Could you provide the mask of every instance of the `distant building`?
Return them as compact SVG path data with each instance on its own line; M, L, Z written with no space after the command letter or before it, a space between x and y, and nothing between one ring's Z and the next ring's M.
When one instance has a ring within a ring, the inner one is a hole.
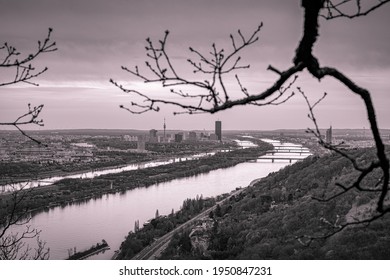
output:
M215 124L215 133L217 137L217 140L221 141L222 139L222 122L220 121L216 121Z
M28 147L21 149L20 149L14 154L15 158L19 158L20 160L27 161L54 162L54 152L51 148L47 147L45 147L41 145L42 146L34 147Z
M165 137L161 135L158 135L157 138L158 142L161 143L165 143L166 141Z
M219 140L217 134L210 134L209 139L215 141Z
M124 135L124 140L127 141L136 142L138 140L137 137L138 136L130 135Z
M157 143L158 141L157 134L157 130L153 129L152 128L149 132L149 142L152 143Z
M139 135L141 136L138 136L137 146L137 150L142 151L146 150L145 149L145 137L143 135Z
M330 126L330 128L326 130L326 142L331 144L332 142L332 126Z
M165 119L164 117L163 131L164 129L163 140L162 142L165 142L163 143L167 142L166 139L166 124Z
M178 143L179 143L183 141L183 134L181 133L177 133L179 134L175 134L175 142Z
M189 136L188 140L191 141L196 141L197 140L197 136L195 131L191 131L190 133L189 131Z

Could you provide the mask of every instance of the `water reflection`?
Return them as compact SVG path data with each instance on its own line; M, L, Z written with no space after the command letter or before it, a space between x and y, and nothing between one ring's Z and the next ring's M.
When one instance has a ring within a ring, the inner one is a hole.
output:
M68 257L68 249L76 247L78 251L89 248L104 238L112 249L91 257L93 259L110 259L130 230L134 229L135 221L139 220L140 226L154 216L158 208L160 215L166 215L171 213L172 209L179 210L184 200L188 198L194 198L198 195L209 197L232 191L238 187L245 187L254 179L265 177L272 172L276 172L290 163L285 161L263 162L261 158L256 162L245 162L229 168L214 170L208 173L174 180L153 185L147 188L141 188L124 191L124 193L106 194L92 200L82 201L59 207L51 208L34 216L30 222L31 227L42 230L41 239L46 241L50 251L50 259L64 259ZM17 231L22 229L15 228L12 230ZM35 246L32 241L31 246Z
M154 161L135 164L131 164L124 166L114 168L110 168L102 170L95 170L64 176L55 176L48 178L41 179L24 182L15 183L2 186L2 192L12 191L16 189L25 188L30 188L42 186L47 186L59 181L63 179L85 179L94 178L102 175L111 174L121 173L121 172L160 166L170 164L176 162L181 162L191 160L196 160L203 157L215 155L215 152L210 152L208 153L201 153L189 156L183 157L179 157L171 158L166 160L158 161ZM229 150L221 150L221 152L227 151Z

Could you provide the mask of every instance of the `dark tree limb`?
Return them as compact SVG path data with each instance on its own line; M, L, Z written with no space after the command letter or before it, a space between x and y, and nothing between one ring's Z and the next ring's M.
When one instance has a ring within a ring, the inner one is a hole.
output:
M390 208L386 208L383 212L377 213L370 217L362 220L357 220L355 221L342 224L335 224L331 226L332 229L327 233L326 234L314 236L310 235L297 236L295 237L298 241L300 243L305 246L310 246L313 241L318 240L323 240L331 237L339 233L347 228L349 228L355 226L365 227L369 226L373 222L378 220L390 212Z
M279 93L277 100L286 92L281 93L279 90L288 79L296 74L304 69L302 63L298 63L285 71L279 71L270 65L269 70L277 73L280 77L273 85L261 93L254 95L249 94L239 79L237 73L235 76L241 90L245 94L244 98L233 100L230 97L230 92L226 87L224 80L225 75L235 71L249 68L249 65L240 65L241 58L239 54L242 50L258 41L258 34L263 26L261 23L254 32L248 37L244 36L240 30L238 30L238 36L230 35L232 43L233 50L227 53L224 49L218 50L215 44L212 45L212 50L209 57L190 47L189 50L197 57L199 61L188 59L188 63L194 68L194 73L200 73L210 76L209 80L200 81L192 80L182 77L174 67L167 53L166 47L167 39L169 32L167 31L163 39L159 41L159 47L155 47L154 43L148 37L146 46L147 56L152 62L147 61L146 65L152 76L150 77L140 73L137 65L134 70L122 66L122 69L148 83L160 83L164 87L168 87L187 86L205 91L205 94L194 94L186 93L173 89L171 92L184 98L197 99L196 105L167 100L152 98L136 90L128 89L121 84L111 79L110 82L126 93L134 95L141 98L142 102L133 101L131 105L135 109L131 109L121 104L121 108L125 109L133 113L143 113L147 111L159 111L159 105L164 104L176 106L185 110L174 113L186 113L190 114L199 113L214 113L239 105L245 105L249 103L255 105L260 105L259 101L263 101L278 91ZM292 97L290 94L283 103ZM267 102L264 104L273 104L273 102Z
M29 124L34 124L40 126L44 126L43 120L38 118L42 110L44 105L42 104L38 106L31 107L30 103L29 105L28 103L28 111L24 114L18 117L15 121L11 122L0 122L0 125L5 126L12 126L18 129L22 135L23 135L34 142L40 145L45 145L39 140L29 135L23 130L22 131L21 126Z
M15 72L13 79L6 81L0 81L0 86L8 86L20 83L26 83L35 86L39 86L39 84L31 81L46 72L49 69L46 67L37 71L31 63L41 55L47 53L57 51L56 42L52 41L51 35L53 30L49 28L46 38L42 41L38 41L38 45L36 51L28 55L24 56L14 47L7 43L7 42L0 46L0 51L4 51L4 57L0 59L0 70L6 71L10 70ZM43 126L43 120L38 120L38 117L43 107L43 105L31 108L29 103L28 106L28 112L20 116L14 122L0 122L0 125L5 126L13 126L23 135L37 144L42 144L42 142L27 134L22 128L23 125L30 124L34 124L39 126Z
M2 194L5 196L10 196L10 202L6 217L0 217L0 260L31 259L47 259L49 256L49 249L45 248L46 243L39 239L40 231L31 227L28 223L32 219L28 209L23 206L24 201L29 198L33 189L31 188L27 188L27 182L25 184L19 187L14 186L9 194ZM32 253L33 249L24 241L27 239L36 239L37 245ZM24 227L24 230L18 233L9 232L9 229L14 226L19 226Z
M324 12L320 15L327 20L338 18L347 18L352 19L358 17L365 16L389 2L390 0L380 0L370 1L371 3L367 3L370 2L366 0L325 0L324 7Z
M346 151L323 140L313 110L322 101L326 94L312 105L299 87L298 90L305 98L309 108L309 118L315 123L315 129L310 130L319 140L320 144L329 150L335 152L349 160L358 174L355 180L349 185L337 184L342 191L324 200L329 201L354 189L363 192L378 193L376 214L372 216L373 221L390 211L385 204L389 186L389 161L386 155L384 145L379 132L375 111L369 91L359 86L349 78L334 67L321 67L319 59L314 56L313 50L320 34L319 29L319 19L323 17L330 19L341 17L352 18L364 16L386 4L389 0L380 0L368 2L361 0L302 0L301 5L304 10L304 20L302 37L297 46L293 60L293 65L284 71L270 65L267 69L278 75L274 83L269 87L261 92L253 94L245 87L237 75L234 76L244 97L233 99L231 90L225 86L224 77L234 71L249 68L249 65L239 65L241 57L237 55L247 47L258 41L258 34L261 30L262 24L248 37L244 36L240 30L236 36L230 35L232 48L231 52L226 53L224 49L217 49L214 43L209 57L191 48L190 52L196 56L198 60L189 59L188 61L194 70L194 74L200 73L208 77L208 80L191 80L182 77L174 67L166 50L167 32L159 47L155 47L151 40L147 39L147 56L153 62L145 62L152 77L140 73L138 66L133 71L123 66L123 69L147 83L159 83L164 87L175 87L171 92L177 96L181 97L182 101L154 98L138 91L126 88L121 84L111 79L110 81L122 91L142 100L141 102L131 101L131 108L121 107L133 113L143 113L149 111L159 111L161 105L173 105L184 111L175 113L214 113L242 105L253 105L258 106L283 104L293 96L294 92L286 97L286 89L290 90L298 73L306 69L314 78L320 80L326 77L332 77L362 99L376 147L376 158L368 164L362 165ZM368 187L362 186L362 181L376 170L380 170L383 176L374 187ZM203 93L192 94L175 89L178 85L194 88ZM370 223L371 220L355 221L353 224L364 223ZM341 230L350 225L346 224L337 228ZM357 8L350 13L346 13L351 7ZM288 86L283 89L283 85L289 81ZM189 100L198 102L185 103Z
M49 250L45 248L46 243L39 239L40 230L31 228L28 224L31 218L28 209L23 207L24 200L28 199L32 189L25 189L26 185L20 188L12 190L11 194L2 194L2 196L11 196L8 212L5 217L0 217L0 259L10 260L15 259L47 259L49 256ZM32 64L41 54L53 52L57 50L55 41L54 43L51 38L52 30L50 27L47 36L42 42L38 40L38 46L35 52L26 56L22 56L20 52L14 47L6 43L0 46L0 52L4 53L4 57L0 59L0 70L5 71L15 71L13 78L9 81L0 81L0 86L8 86L20 83L25 83L35 86L39 85L31 80L36 78L48 70L47 66L41 70L36 71ZM28 124L43 126L43 120L39 116L43 108L43 104L32 108L29 103L27 112L17 118L12 122L0 122L0 126L9 126L14 127L23 135L37 144L44 145L41 141L27 134L22 127ZM11 226L25 226L24 230L19 233L8 232ZM34 249L27 245L25 239L36 239L37 244Z
M10 85L22 82L32 85L38 86L38 84L30 81L30 80L39 76L48 70L47 66L41 70L34 72L36 69L31 64L36 58L42 54L57 51L56 42L52 42L51 35L53 30L49 27L48 33L46 37L42 42L38 40L38 46L35 52L21 58L21 53L14 47L10 45L6 42L0 47L0 50L4 50L5 53L4 58L0 59L0 69L15 69L15 74L13 80L9 81L0 82L0 86Z

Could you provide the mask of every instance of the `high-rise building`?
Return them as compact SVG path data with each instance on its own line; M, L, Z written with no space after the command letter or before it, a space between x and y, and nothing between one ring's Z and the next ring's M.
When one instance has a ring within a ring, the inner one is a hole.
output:
M215 124L215 133L217 137L217 140L221 141L222 139L222 122L220 121L216 121Z
M183 140L183 134L182 133L179 133L175 134L175 142L178 143L182 142Z
M163 139L164 144L166 141L166 126L165 117L164 119L163 130L164 130Z
M191 131L189 132L189 136L188 140L191 141L196 141L197 140L197 136L195 131Z
M326 142L331 144L332 142L332 126L330 126L330 128L326 130Z
M157 134L157 130L153 129L152 128L149 132L149 142L152 143L157 143L158 141Z
M145 137L143 135L139 135L138 137L137 146L137 150L142 151L146 150L145 149Z

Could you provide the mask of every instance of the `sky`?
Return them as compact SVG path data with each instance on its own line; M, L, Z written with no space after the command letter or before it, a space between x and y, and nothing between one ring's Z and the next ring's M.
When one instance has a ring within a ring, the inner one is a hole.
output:
M266 107L242 106L215 114L187 115L173 115L174 107L162 106L161 111L134 115L118 107L122 104L128 107L133 99L110 83L111 78L129 87L163 99L172 98L169 89L162 88L157 84L145 84L139 79L121 70L121 66L132 68L137 65L147 74L144 66L146 38L158 40L163 38L165 30L170 30L167 49L175 67L189 79L197 79L186 59L195 57L187 50L191 46L206 55L214 42L220 48L231 50L230 34L237 34L238 29L249 36L262 21L263 26L257 43L247 48L242 54L243 64L250 64L251 68L236 72L244 85L253 93L261 92L272 84L279 77L266 69L270 64L281 70L291 67L295 51L302 34L303 14L299 0L195 0L109 0L33 0L0 0L0 44L7 42L15 47L23 54L28 54L36 49L37 41L45 38L49 27L54 29L52 36L58 47L58 51L40 56L32 63L38 70L46 66L50 69L34 80L40 87L24 84L0 87L0 122L11 122L26 111L28 102L34 105L45 104L41 116L45 124L43 128L28 125L25 129L80 129L84 128L103 129L162 129L165 117L168 129L213 129L215 120L221 120L225 129L271 130L276 129L302 129L313 126L307 116L308 109L303 98L297 95L283 105ZM372 95L380 128L390 128L390 100L388 95L390 88L390 31L390 5L386 5L367 16L355 19L320 20L320 37L313 52L323 65L336 67L359 85L368 89ZM320 127L361 128L369 126L362 100L330 77L319 82L306 72L301 72L294 87L300 86L314 103L326 91L328 96L315 111ZM233 76L226 76L226 83L236 97L242 97ZM0 69L0 82L13 74L12 69ZM0 49L0 59L5 56Z

